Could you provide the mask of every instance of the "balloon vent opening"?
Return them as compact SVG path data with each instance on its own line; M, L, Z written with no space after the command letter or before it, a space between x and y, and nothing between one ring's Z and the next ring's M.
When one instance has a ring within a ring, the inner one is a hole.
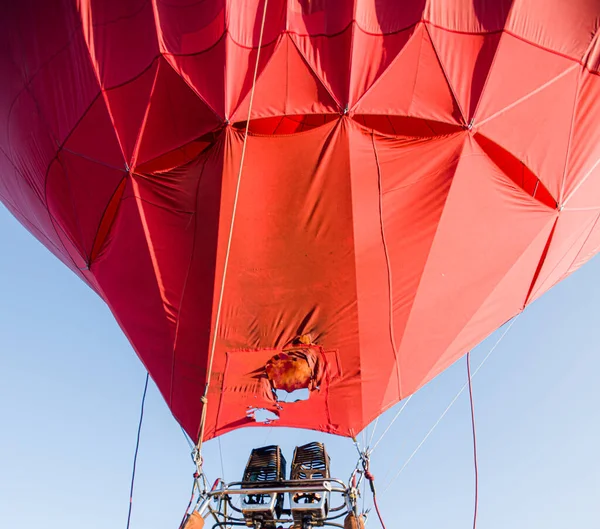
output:
M271 445L252 450L250 457L243 475L242 486L247 489L257 489L255 493L246 494L242 498L241 509L248 526L255 527L274 527L275 521L281 517L284 501L284 493L263 492L259 489L269 485L278 484L285 480L285 472L286 462L279 446Z
M310 335L303 335L293 340L286 346L282 352L275 355L268 360L265 366L265 372L277 401L282 402L295 402L309 399L310 392L319 389L320 381L321 361L319 353L320 348L312 343Z

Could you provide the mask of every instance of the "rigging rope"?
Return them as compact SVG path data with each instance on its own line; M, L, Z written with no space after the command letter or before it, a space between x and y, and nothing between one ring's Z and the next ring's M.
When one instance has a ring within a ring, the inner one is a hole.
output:
M264 0L264 4L256 59L250 95L247 119L245 127L242 149L233 204L232 214L226 249L219 295L211 345L209 355L209 359L204 392L201 398L202 406L202 411L195 457L198 468L200 469L202 465L201 453L205 427L208 402L208 393L212 371L223 300L233 233L237 209L241 181L247 145L248 134L257 78L263 38L268 2L268 0Z
M219 454L220 459L221 475L221 479L223 479L223 481L226 481L224 467L223 453L222 450L221 438L220 437L216 440L218 440Z
M194 443L191 441L184 428L180 425L181 430L188 445L191 451L194 449Z
M191 493L190 498L183 517L180 523L179 528L180 529L184 528L185 524L187 520L189 511L193 501L197 484L198 474L199 473L194 473L194 479Z
M411 394L404 402L388 426L384 431L375 444L369 451L371 454L387 434L394 423L399 417L412 398L413 394Z
M366 447L362 451L357 440L353 436L352 441L359 455L359 460L356 466L356 471L362 463L364 477L369 481L369 483L373 498L373 504L381 525L383 529L386 529L386 527L378 505L375 485L374 480L374 476L370 471L370 453ZM363 514L365 513L364 506L364 487L365 483L363 481Z
M469 394L472 430L473 446L474 470L474 506L473 525L473 529L476 529L478 506L478 471L477 450L476 433L475 416L473 395L472 382L470 358L470 352L468 352L466 356L466 361L468 380Z
M362 506L361 510L363 514L365 513L366 495L366 479L364 479L362 485L363 485L362 490Z
M147 392L149 381L149 371L146 375L144 388L141 403L140 414L137 432L136 443L134 455L129 498L128 514L126 528L129 529L131 517L132 509L134 485L135 479L137 460L139 448L142 424L143 423L144 409Z
M367 451L370 447L373 441L374 436L377 429L378 424L379 420L380 417L378 416L375 421L372 429L371 434L369 438L368 444L366 446Z
M377 498L376 490L374 481L375 481L374 475L370 471L370 462L369 455L365 450L361 459L362 461L364 473L365 478L368 480L372 494L373 498L373 504L381 525L383 529L386 529L386 527L378 505Z
M387 492L396 479L398 478L426 441L464 391L468 387L469 383L467 381L461 388L431 428L400 469L384 489L383 493ZM504 331L496 342L473 373L471 378L476 375L510 330L522 313L520 313L512 319Z

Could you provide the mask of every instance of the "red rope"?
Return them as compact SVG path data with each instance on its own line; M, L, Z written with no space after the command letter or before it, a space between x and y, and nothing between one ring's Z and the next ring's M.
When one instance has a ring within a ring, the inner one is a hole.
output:
M476 431L474 406L472 386L472 381L470 361L470 352L467 352L466 358L470 404L472 429L473 445L474 469L475 488L473 524L473 529L476 529L478 506L478 467L477 454Z
M186 523L188 518L188 514L194 498L196 486L196 482L199 476L197 472L193 475L194 479L192 487L191 495L183 517L178 528L181 529L184 527Z
M383 529L386 529L386 527L378 505L375 486L374 481L374 475L370 472L368 458L365 463L363 460L365 475L364 473L365 477L369 482L373 497L373 503L378 517L381 525Z
M378 506L376 495L374 494L373 496L373 500L376 512L378 516L380 522L383 529L386 529L383 519Z

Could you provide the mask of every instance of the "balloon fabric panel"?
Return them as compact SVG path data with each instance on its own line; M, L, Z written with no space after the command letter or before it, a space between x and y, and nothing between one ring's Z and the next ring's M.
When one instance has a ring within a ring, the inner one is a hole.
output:
M107 304L179 422L194 439L198 434L205 384L210 383L205 439L245 426L293 426L353 437L384 410L416 391L522 309L595 255L600 247L600 38L600 5L585 0L411 1L268 0L260 55L258 49L265 0L200 2L132 0L27 0L2 6L0 14L0 199L33 235L86 282ZM230 250L228 242L240 165L242 170ZM304 398L287 401L283 390L304 390ZM210 345L216 336L214 364L208 373ZM270 421L257 423L259 409L270 413ZM219 292L227 258L227 275L222 300ZM223 305L219 325L214 328L218 303ZM250 111L249 135L243 135Z

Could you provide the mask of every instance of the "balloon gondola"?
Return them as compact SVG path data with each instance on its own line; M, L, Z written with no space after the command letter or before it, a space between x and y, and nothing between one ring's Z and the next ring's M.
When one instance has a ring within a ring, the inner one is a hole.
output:
M245 526L260 529L273 529L285 523L299 529L309 529L326 526L353 529L352 523L356 528L364 526L364 517L359 511L357 501L360 495L360 484L363 474L356 468L348 483L331 477L329 471L329 458L322 443L311 443L295 449L289 479L285 479L285 460L278 446L268 446L252 450L242 481L227 484L217 480L210 490L205 489L199 493L197 505L184 522L184 527L198 527L206 525L214 527ZM239 508L233 503L234 496L241 496L241 503Z
M406 1L267 0L202 2L183 0L25 0L3 3L0 14L0 150L0 200L25 227L105 301L181 426L197 444L195 460L201 475L202 443L242 427L297 427L353 438L384 412L419 389L600 250L600 7L589 1L478 0ZM284 479L279 473L256 493L252 480L198 487L201 517L217 513L217 526L232 522L267 529L282 520L303 528L328 522L335 511L357 524L355 479L368 479L365 451L350 483L328 477ZM232 495L244 496L245 506L233 521L218 518ZM280 396L303 390L305 398L288 402ZM342 496L339 512L328 497ZM263 411L271 415L266 423L255 419Z

